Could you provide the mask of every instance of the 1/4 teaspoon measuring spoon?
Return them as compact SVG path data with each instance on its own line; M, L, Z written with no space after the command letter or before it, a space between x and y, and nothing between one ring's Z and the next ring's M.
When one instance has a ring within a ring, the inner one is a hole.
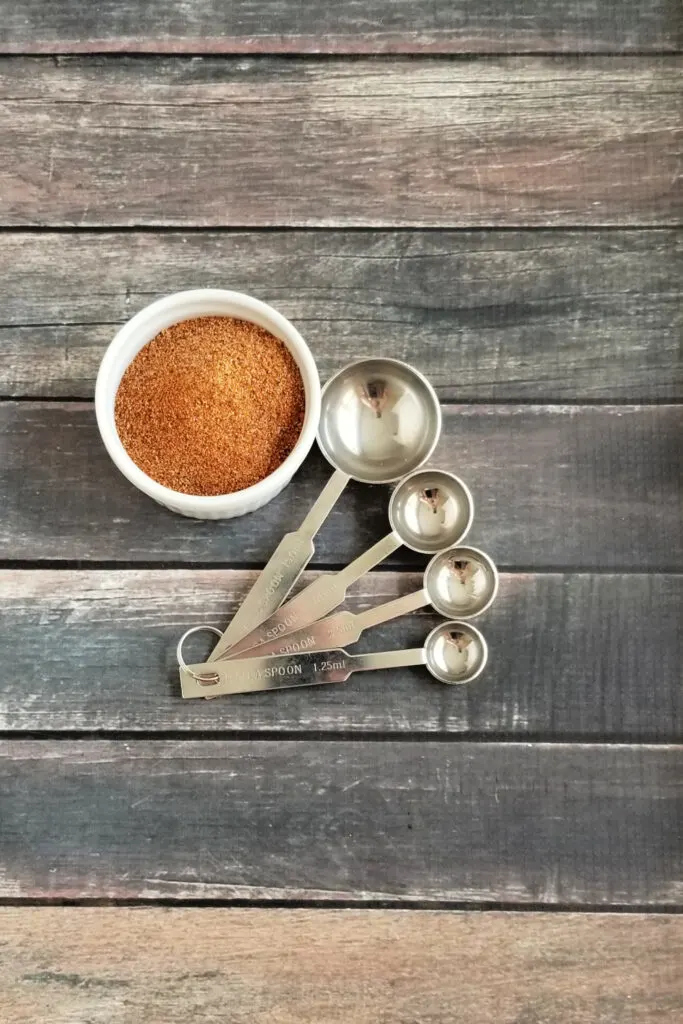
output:
M180 677L183 698L204 698L209 691L212 696L346 682L352 672L422 665L440 682L448 684L469 683L480 675L487 663L488 649L484 637L474 626L463 622L451 621L439 625L428 635L423 648L351 656L343 649L320 653L308 653L285 657L274 657L206 663L188 666L181 662Z
M456 547L437 554L425 569L422 589L358 613L343 610L318 621L309 626L260 646L253 651L253 655L260 657L325 651L355 643L366 629L392 620L429 605L447 619L468 620L483 613L495 599L498 587L498 571L489 556L475 548ZM246 651L242 657L249 658L251 653Z
M426 378L408 364L392 359L365 359L349 365L331 378L322 389L318 444L323 454L335 471L297 531L285 535L244 600L210 656L210 661L224 657L233 646L279 608L314 554L314 538L350 479L373 484L391 484L424 464L433 452L441 433L441 413L438 398Z
M350 586L402 545L420 553L431 555L458 544L469 530L473 516L473 499L466 485L453 474L438 470L419 470L402 480L392 494L389 507L390 533L343 569L335 574L320 577L248 634L218 660L231 658L285 635L306 627L322 618L342 603Z

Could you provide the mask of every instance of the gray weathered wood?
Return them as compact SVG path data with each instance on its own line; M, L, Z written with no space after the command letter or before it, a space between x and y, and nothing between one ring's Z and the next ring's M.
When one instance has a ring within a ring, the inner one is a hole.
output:
M680 827L683 810L683 747L407 742L140 741L134 742L32 740L0 743L0 895L14 897L216 898L494 901L503 903L668 905L681 903Z
M465 3L440 0L427 4L408 0L368 0L362 5L347 2L302 4L296 0L255 0L249 3L229 3L213 0L170 0L162 6L153 0L120 0L112 4L85 4L77 0L46 4L40 0L23 0L21 5L5 0L0 5L0 49L12 53L117 52L212 53L412 53L604 51L664 50L680 48L681 15L676 0L647 0L639 5L626 0L587 5L575 0L526 0L511 5L504 1Z
M473 490L477 513L469 540L489 549L502 567L638 570L674 570L683 568L683 536L680 499L682 406L619 407L455 406L444 406L444 432L433 463L461 474ZM5 497L0 527L0 559L100 559L133 563L140 561L263 564L284 532L295 528L329 476L329 465L313 452L293 482L276 501L245 518L221 523L189 520L162 509L127 482L110 461L97 431L92 406L78 403L0 402L0 492ZM352 485L347 489L317 538L318 565L346 563L389 531L386 512L389 488ZM425 560L401 548L392 564L422 565Z
M441 687L422 668L358 674L342 686L269 694L247 694L212 702L180 700L174 651L179 636L187 627L207 623L225 627L256 573L209 570L68 571L17 571L0 572L0 647L3 651L0 729L19 732L121 730L129 731L202 730L317 732L476 733L486 735L676 740L683 736L683 622L683 577L642 575L503 575L497 602L479 622L491 649L486 675L472 687ZM427 610L367 631L354 650L389 650L420 645L439 616ZM360 610L420 589L421 574L375 572L354 587L347 606ZM186 654L199 661L211 648L212 638L208 634L188 642Z
M571 1024L673 1024L683 1016L683 993L680 970L683 954L683 917L669 914L466 913L395 910L300 910L201 908L21 908L1 908L0 988L7 1017L14 1024L52 1024L57 1021L105 1021L109 1024L185 1024L190 1020L210 1021L226 1020L226 992L229 996L229 1024L375 1024L382 1020L444 1024L519 1024L532 1021Z
M683 141L680 113L683 84L680 59L656 58L569 59L516 58L485 62L241 59L9 59L0 66L0 224L131 225L455 226L679 223L683 207L679 176Z
M249 292L272 302L299 327L313 349L323 380L345 362L373 352L418 362L444 399L624 399L642 401L683 397L683 267L680 231L572 232L319 232L11 233L0 235L0 274L5 286L0 322L0 396L91 397L101 355L119 324L160 295L192 287L226 287Z

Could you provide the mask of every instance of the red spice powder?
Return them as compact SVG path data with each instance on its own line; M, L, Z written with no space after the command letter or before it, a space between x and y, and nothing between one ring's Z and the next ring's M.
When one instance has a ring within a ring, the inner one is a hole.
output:
M217 316L188 319L163 330L137 354L123 375L115 400L115 423L120 438L131 459L154 480L176 491L203 496L227 494L252 486L276 469L291 451L300 436L305 412L305 393L300 371L285 345L266 330L250 322L228 317Z

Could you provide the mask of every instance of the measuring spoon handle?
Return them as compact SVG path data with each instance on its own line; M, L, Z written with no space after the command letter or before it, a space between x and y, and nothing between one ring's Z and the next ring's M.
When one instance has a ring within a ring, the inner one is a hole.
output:
M320 577L253 630L224 654L224 658L231 658L276 639L309 626L335 609L344 601L348 587L365 573L387 557L401 545L400 539L393 531L338 573Z
M230 694L338 683L344 682L352 672L424 664L424 651L419 649L353 656L340 649L326 652L301 654L290 657L267 657L192 665L180 670L181 689L183 698L203 698L209 695L213 697ZM206 684L194 677L205 675Z
M257 579L209 657L209 661L220 659L233 646L280 607L313 555L315 548L313 539L351 478L339 470L333 474L297 531L285 535Z
M358 622L359 616L348 611L340 611L303 628L260 645L253 649L242 653L241 658L273 656L328 651L339 647L344 644L354 643L360 636L362 631Z
M395 619L431 604L425 589L415 592L384 603L357 614L355 617L359 627L359 634L369 628Z
M341 650L319 654L302 654L291 657L267 657L245 660L221 661L189 666L179 671L183 698L206 697L216 697L220 695L297 687L339 682L343 682L353 670L353 658ZM206 682L199 680L194 676L203 676Z
M404 615L429 604L426 591L422 590L376 606L361 613L353 613L349 611L341 611L323 618L309 626L259 646L252 651L256 657L328 651L341 646L355 643L366 629ZM249 658L252 652L246 651L242 657Z
M352 671L364 671L396 668L423 665L427 663L424 648L414 648L395 651L371 653L353 656L356 662Z
M309 511L298 531L311 537L315 536L323 524L350 480L350 476L339 469L336 469Z

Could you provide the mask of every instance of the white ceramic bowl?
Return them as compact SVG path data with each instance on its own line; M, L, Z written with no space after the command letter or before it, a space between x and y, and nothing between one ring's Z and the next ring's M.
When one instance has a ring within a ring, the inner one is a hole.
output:
M98 426L105 445L116 466L132 484L159 503L180 514L201 519L231 518L253 511L269 502L289 483L313 445L320 415L320 380L314 359L304 340L292 324L271 306L245 294L219 289L198 289L173 294L156 301L139 312L121 328L108 347L102 360L96 381L95 406ZM214 496L195 496L172 490L153 480L136 465L125 450L116 431L114 409L116 392L124 372L137 353L163 329L185 319L210 315L234 317L250 321L268 330L287 346L300 370L305 390L305 414L301 434L291 453L275 471L253 486L231 494Z

